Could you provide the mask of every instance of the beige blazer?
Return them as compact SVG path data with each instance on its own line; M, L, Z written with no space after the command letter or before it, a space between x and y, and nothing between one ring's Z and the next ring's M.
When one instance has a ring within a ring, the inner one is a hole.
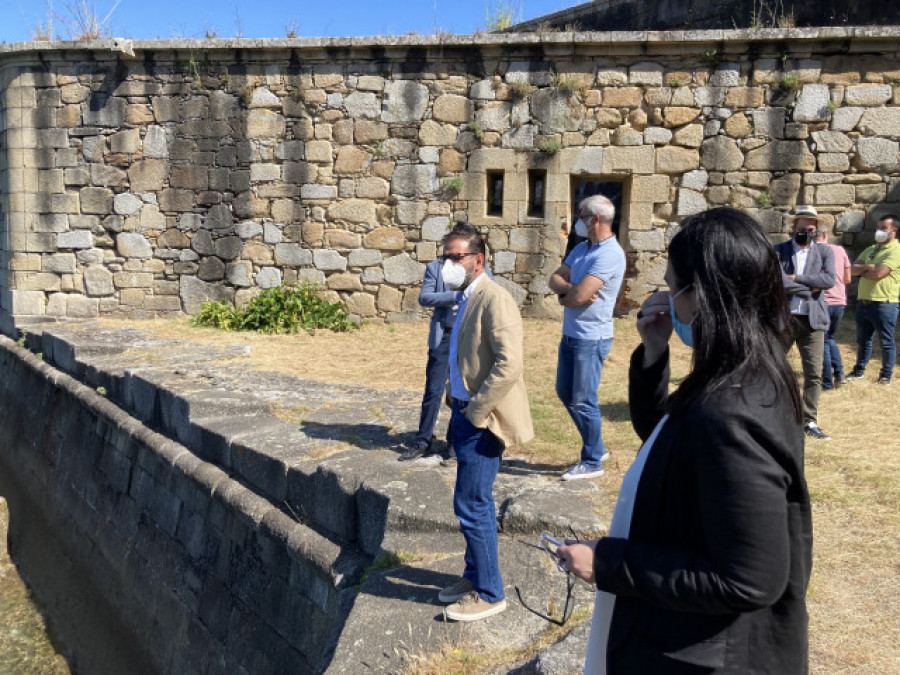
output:
M490 430L501 442L504 448L525 443L534 437L533 426L523 376L523 325L519 310L512 296L486 275L473 290L460 321L457 340L457 365L471 399L465 414L474 426Z

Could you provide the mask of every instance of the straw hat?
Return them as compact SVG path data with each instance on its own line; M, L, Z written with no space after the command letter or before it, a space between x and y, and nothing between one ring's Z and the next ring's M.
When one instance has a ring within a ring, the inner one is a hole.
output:
M819 221L819 217L815 207L807 205L801 205L796 207L794 213L789 217L792 222L800 218L810 218Z

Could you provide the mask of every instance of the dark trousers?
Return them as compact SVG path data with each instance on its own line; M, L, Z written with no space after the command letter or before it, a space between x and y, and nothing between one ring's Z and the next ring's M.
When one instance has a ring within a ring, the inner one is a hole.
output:
M802 396L803 418L804 424L817 423L817 415L818 403L821 391L824 347L824 331L812 329L807 315L793 314L791 318L793 341L797 346L801 359L803 375Z
M429 349L426 370L426 377L425 388L422 400L420 419L415 441L430 442L443 400L449 373L450 332L445 332L438 347ZM448 442L450 433L448 428Z
M855 368L864 370L871 356L874 332L878 333L882 351L882 364L879 377L891 379L896 357L896 344L894 338L894 331L898 317L898 302L871 302L861 300L857 302L855 317L856 321L858 350Z

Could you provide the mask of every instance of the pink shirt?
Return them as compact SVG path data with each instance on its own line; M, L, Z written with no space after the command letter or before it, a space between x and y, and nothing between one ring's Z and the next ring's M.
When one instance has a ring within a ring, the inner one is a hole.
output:
M846 289L843 281L845 277L845 271L851 267L851 263L844 248L840 245L828 244L834 254L834 262L836 277L836 282L833 287L825 290L824 295L827 305L845 306L847 304L846 295Z

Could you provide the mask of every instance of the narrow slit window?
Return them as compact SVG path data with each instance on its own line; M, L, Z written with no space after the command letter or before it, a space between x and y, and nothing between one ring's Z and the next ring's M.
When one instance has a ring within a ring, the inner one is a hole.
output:
M545 195L546 171L540 170L529 170L528 175L529 182L528 203L528 217L543 218L545 214Z
M487 172L487 216L502 216L503 212L503 200L504 174L501 170L496 172Z

